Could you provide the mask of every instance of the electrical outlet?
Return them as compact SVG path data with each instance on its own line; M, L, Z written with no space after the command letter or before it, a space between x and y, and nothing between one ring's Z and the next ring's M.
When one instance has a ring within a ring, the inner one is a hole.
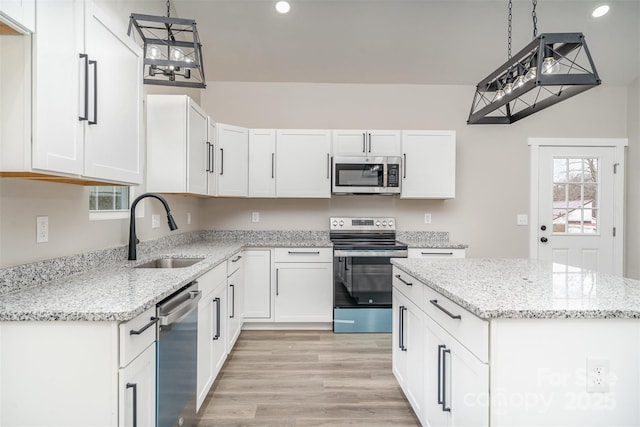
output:
M432 218L431 213L425 213L424 216L424 223L427 224L431 224L432 220Z
M49 230L48 221L48 216L37 216L36 221L36 243L43 243L48 242L48 234Z
M524 214L518 214L517 217L517 225L525 226L528 225L528 215Z
M187 223L188 225L191 224L191 214L189 211L187 214Z
M159 228L160 226L160 215L158 214L152 214L152 229Z
M587 358L587 393L605 393L610 391L609 376L609 359L603 358L591 358Z
M260 216L259 212L252 212L251 221L254 223L256 223L260 221Z

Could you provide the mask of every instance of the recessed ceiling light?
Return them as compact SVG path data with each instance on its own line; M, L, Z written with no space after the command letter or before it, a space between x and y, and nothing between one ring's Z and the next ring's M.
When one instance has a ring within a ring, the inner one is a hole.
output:
M608 13L609 9L610 9L609 5L602 5L593 10L592 15L595 18L601 17Z
M276 3L275 7L276 11L282 14L285 14L289 12L291 7L289 3L289 2L282 0Z

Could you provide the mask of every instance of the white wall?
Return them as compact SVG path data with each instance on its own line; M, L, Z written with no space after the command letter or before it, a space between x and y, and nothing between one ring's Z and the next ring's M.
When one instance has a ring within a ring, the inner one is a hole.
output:
M292 200L220 199L204 201L205 228L234 229L327 229L329 217L333 215L391 215L396 216L399 230L426 230L449 231L451 240L469 245L469 257L528 257L528 227L516 226L516 214L529 213L529 150L527 143L528 137L627 137L627 89L622 87L598 87L511 125L466 125L474 88L467 86L272 83L208 82L208 89L202 93L202 106L217 121L250 127L283 128L404 129L452 129L457 131L456 199L443 201L406 201L393 198L360 196L334 197L329 200ZM251 211L261 212L261 223L250 223ZM433 222L429 226L423 223L424 212L432 213Z
M628 128L629 146L627 152L626 209L625 256L626 254L625 271L625 275L632 278L640 279L640 263L638 262L640 253L640 224L638 221L640 218L640 77L629 87L628 106Z

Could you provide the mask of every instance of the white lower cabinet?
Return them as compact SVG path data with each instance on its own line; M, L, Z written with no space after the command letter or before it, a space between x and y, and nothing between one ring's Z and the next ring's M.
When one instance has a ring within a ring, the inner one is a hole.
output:
M240 334L244 318L244 286L243 273L244 253L240 253L230 258L227 262L227 272L228 276L227 281L228 288L227 293L228 308L227 309L227 351L231 351Z
M271 279L272 275L271 254L271 250L253 250L249 249L244 251L244 284L245 322L258 322L273 321L272 312L272 298Z
M488 345L488 332L487 323L447 301L445 297L435 297L433 291L417 280L396 268L394 272L393 305L393 371L404 393L422 424L431 427L457 426L478 427L489 426L489 366L467 348L478 349L478 353L484 356L486 347L478 345L476 339L483 339ZM445 313L442 308L449 311L450 315Z
M425 351L425 314L421 311L402 294L394 288L393 293L393 310L392 333L394 338L392 354L393 364L393 372L415 413L422 422L424 418L423 408L424 402L425 379L423 374Z
M156 344L155 342L127 366L127 367L120 369L119 380L119 427L148 426L154 426L156 421Z
M198 278L198 286L203 296L198 305L197 362L197 394L196 411L199 410L209 391L227 356L226 320L227 288L226 264L223 263L211 271Z
M275 248L275 270L276 268L274 318L275 322L315 323L320 322L332 322L333 318L333 261L331 248Z

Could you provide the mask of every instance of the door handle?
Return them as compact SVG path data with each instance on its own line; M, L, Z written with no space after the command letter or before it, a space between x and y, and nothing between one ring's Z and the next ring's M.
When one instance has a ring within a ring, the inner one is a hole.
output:
M89 69L88 60L88 55L82 53L78 56L82 59L84 63L85 84L84 91L84 115L79 116L79 121L84 121L88 120L88 72L89 74L88 67Z
M98 103L97 99L98 95L97 84L98 84L97 79L97 67L98 69L97 61L93 60L88 60L88 65L93 65L94 67L93 75L94 79L94 87L93 85L94 92L93 97L94 115L93 120L88 120L88 125L94 125L98 123L97 120L98 113L97 111L98 107ZM88 81L87 84L88 87ZM88 80L88 75L87 78ZM87 115L88 117L88 112Z
M133 408L132 406L133 412L133 421L132 425L133 427L137 427L137 384L133 383L127 383L126 386L127 389L132 388L133 390Z
M540 241L543 243L547 243L548 242L548 238L545 237L541 237Z
M213 302L215 302L217 307L216 310L216 333L214 337L213 336L213 340L217 340L220 338L220 334L221 330L220 325L221 316L220 315L221 301L219 297L215 297L217 298L214 298Z

